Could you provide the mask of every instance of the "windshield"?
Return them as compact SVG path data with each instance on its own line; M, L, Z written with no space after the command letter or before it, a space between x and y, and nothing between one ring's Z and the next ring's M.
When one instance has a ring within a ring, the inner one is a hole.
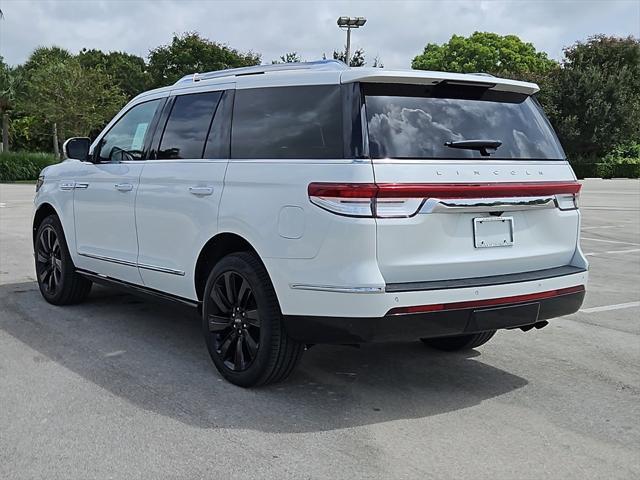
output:
M484 87L452 85L423 86L418 85L363 84L368 126L370 157L376 158L459 159L476 158L480 159L563 160L565 155L549 123L536 100L526 95L510 92L497 92ZM500 146L490 152L490 157L478 147L470 148L473 143L468 141L478 141L482 144L492 143Z

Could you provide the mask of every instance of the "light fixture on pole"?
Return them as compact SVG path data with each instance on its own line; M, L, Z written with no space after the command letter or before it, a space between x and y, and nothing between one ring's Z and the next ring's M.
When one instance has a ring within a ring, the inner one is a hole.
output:
M342 16L337 19L337 25L341 28L347 30L346 51L345 63L349 66L350 58L350 33L352 28L358 28L364 26L367 20L363 17L352 17Z

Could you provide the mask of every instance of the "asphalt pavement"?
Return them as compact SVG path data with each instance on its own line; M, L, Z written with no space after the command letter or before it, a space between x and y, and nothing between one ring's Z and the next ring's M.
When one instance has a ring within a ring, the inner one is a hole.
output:
M33 185L0 185L0 479L222 479L235 478L464 479L640 479L640 182L633 180L586 180L581 198L583 249L591 264L587 298L580 313L554 320L540 331L500 331L489 343L470 353L444 354L427 349L417 342L367 345L362 347L316 346L306 353L297 372L285 383L251 391L223 382L211 363L201 336L198 316L188 308L142 298L98 286L85 304L59 308L43 302L35 282L30 232Z

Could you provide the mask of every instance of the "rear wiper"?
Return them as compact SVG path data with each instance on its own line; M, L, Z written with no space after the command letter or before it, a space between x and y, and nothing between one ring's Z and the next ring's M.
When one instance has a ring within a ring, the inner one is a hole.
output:
M451 148L465 149L474 150L478 150L482 156L490 156L491 154L496 152L497 148L502 145L502 141L492 140L465 140L463 141L447 141L444 145Z

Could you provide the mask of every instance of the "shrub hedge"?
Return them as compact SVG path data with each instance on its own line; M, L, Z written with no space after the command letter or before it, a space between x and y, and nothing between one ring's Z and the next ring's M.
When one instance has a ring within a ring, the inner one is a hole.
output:
M42 169L49 165L57 163L58 161L53 154L46 153L22 152L4 152L0 154L0 182L9 182L27 180L37 180L39 174Z
M603 178L640 178L640 160L636 161L630 159L629 161L618 163L576 163L572 164L573 169L577 177L581 179L590 177Z

